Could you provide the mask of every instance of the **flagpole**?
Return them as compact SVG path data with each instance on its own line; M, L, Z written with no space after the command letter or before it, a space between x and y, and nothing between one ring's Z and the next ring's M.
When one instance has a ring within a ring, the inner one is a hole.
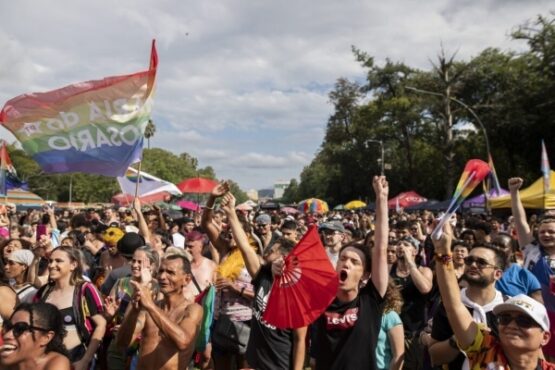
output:
M137 178L135 190L134 198L137 198L138 194L138 190L141 176L141 169L142 161L139 161L138 171L137 174Z

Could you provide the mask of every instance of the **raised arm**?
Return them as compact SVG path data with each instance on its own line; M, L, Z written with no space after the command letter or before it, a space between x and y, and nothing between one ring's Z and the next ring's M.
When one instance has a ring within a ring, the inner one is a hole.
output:
M136 304L130 303L127 308L123 321L120 327L117 332L116 343L117 348L123 349L127 349L131 343L134 338L136 333L140 333L144 327L145 319L145 312L139 309Z
M209 240L216 249L220 255L224 255L226 251L225 252L225 247L219 237L220 231L216 225L212 221L213 211L216 199L226 194L229 190L229 183L222 181L212 189L211 193L204 209L202 213L201 222L201 226L208 236Z
M229 192L224 195L222 202L222 207L227 216L229 225L230 225L233 237L240 251L245 262L245 266L252 278L256 276L260 270L261 264L257 254L254 249L250 246L248 238L239 220L235 211L235 197Z
M151 233L149 229L143 214L141 210L141 203L138 197L136 197L133 201L133 208L136 214L136 215L138 222L139 233L143 236L146 241L150 242L151 237Z
M389 274L387 262L388 228L388 204L387 206L389 187L385 176L375 176L373 180L373 186L376 196L376 215L374 241L374 247L370 251L372 258L372 273L371 278L375 287L381 296L384 296L387 289Z
M436 269L437 281L443 304L447 313L447 317L456 338L461 348L468 348L473 342L478 328L467 308L463 304L461 298L460 291L452 260L451 246L452 234L452 230L450 224L446 223L444 227L442 237L438 240L432 239L434 244L436 255Z
M517 233L519 245L521 249L532 242L533 238L531 231L526 219L526 214L521 200L519 191L523 183L523 179L518 177L514 177L507 180L511 198L511 206L512 214L514 218L515 226Z

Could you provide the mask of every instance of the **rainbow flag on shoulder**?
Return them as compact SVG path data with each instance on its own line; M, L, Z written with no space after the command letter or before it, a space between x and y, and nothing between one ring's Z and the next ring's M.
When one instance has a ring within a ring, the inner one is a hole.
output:
M51 173L83 172L112 176L123 176L130 164L141 160L145 128L150 117L158 59L154 39L151 48L150 66L148 70L128 75L107 77L103 79L78 83L47 92L23 94L8 101L0 112L0 123L14 134L21 143L23 148L40 166L44 172Z

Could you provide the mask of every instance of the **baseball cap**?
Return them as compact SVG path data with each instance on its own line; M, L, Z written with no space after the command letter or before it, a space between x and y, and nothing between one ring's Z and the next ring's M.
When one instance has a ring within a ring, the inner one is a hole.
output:
M30 266L32 263L34 259L34 253L29 250L25 249L21 249L13 252L11 254L8 258L11 261L26 265L26 266Z
M339 221L329 221L331 222L326 222L320 225L319 230L330 230L337 231L343 233L345 232L345 228L341 222Z
M550 323L546 309L544 305L529 296L522 294L520 294L510 298L505 302L494 307L493 312L497 315L503 312L510 311L518 311L523 313L530 317L539 324L544 331L550 331Z
M270 224L271 222L271 217L267 214L260 214L260 215L256 217L255 222L257 224Z

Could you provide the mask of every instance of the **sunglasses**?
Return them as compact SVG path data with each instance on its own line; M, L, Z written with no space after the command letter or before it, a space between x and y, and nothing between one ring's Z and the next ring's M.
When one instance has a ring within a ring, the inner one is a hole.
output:
M497 266L489 263L488 261L484 259L479 257L468 256L464 258L464 264L468 266L470 266L474 263L476 263L476 265L480 270L484 269L488 267L497 268Z
M51 331L50 330L38 327L33 326L28 323L24 322L18 322L13 324L9 321L4 321L2 328L2 334L4 335L10 331L12 331L14 337L17 338L21 336L24 332L37 330L45 332Z
M541 327L538 323L530 317L525 315L521 315L513 316L509 314L502 314L497 314L496 318L499 325L507 326L514 320L517 326L524 329L528 329L534 327Z

